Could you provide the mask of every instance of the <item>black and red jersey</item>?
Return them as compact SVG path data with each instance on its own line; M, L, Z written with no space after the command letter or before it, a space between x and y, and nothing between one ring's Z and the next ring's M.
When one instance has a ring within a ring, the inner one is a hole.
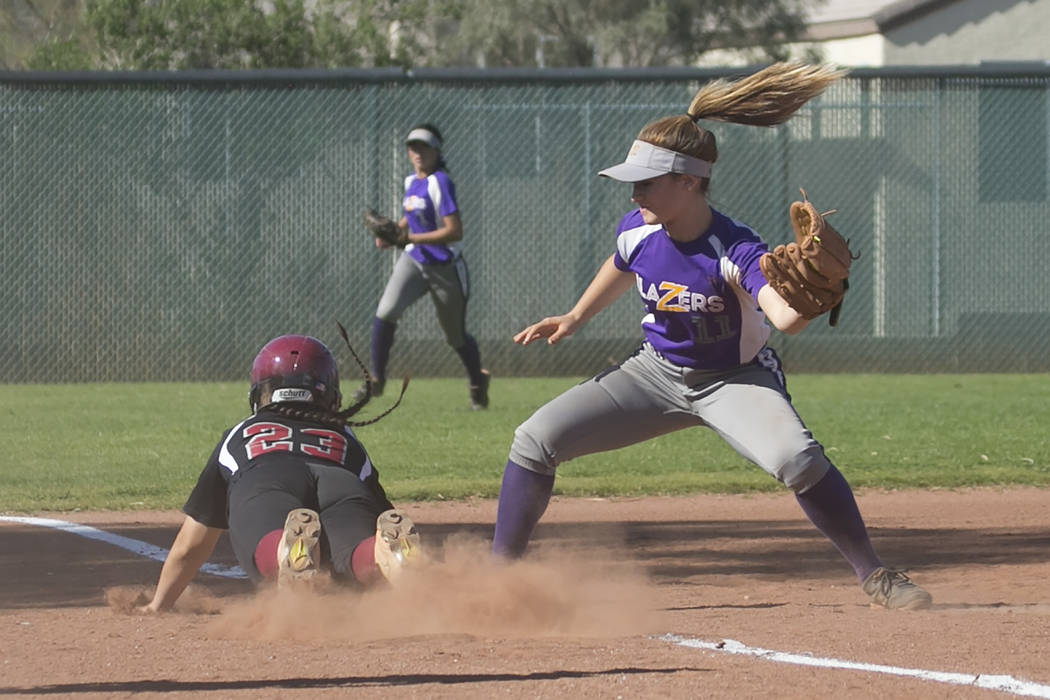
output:
M383 503L387 500L367 452L348 426L332 427L316 422L289 418L278 413L263 409L226 431L211 455L182 511L199 522L210 527L228 529L228 506L230 490L236 488L238 476L260 464L279 464L288 469L306 469L311 462L340 466L357 475Z

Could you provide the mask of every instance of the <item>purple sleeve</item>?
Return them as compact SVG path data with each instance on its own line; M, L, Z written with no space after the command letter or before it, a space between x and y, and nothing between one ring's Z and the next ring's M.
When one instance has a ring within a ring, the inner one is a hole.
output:
M767 244L759 239L740 241L729 249L728 257L739 269L739 283L757 302L758 292L767 282L759 265L759 260L768 250Z

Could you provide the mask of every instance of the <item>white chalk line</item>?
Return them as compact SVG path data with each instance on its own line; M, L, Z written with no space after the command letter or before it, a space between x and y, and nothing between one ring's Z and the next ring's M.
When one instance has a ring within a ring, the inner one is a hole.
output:
M777 651L748 646L735 640L724 640L720 642L711 642L669 634L654 638L659 640L686 647L725 653L752 656L776 662L835 669L853 670L907 677L956 685L971 686L1004 692L1025 697L1050 698L1050 686L1016 679L1008 675L974 674L935 671L857 662Z
M169 550L140 541L80 524L55 519L13 516L0 516L0 522L8 522L56 529L86 538L105 542L147 558L162 562L166 559ZM245 572L238 566L229 567L206 562L199 570L203 573L220 577L235 579L247 579Z

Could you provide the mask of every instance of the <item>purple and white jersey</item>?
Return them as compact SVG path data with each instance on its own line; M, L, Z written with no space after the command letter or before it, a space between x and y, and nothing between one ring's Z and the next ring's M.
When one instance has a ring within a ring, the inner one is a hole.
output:
M458 211L454 184L448 175L444 170L438 170L425 178L419 178L414 174L405 178L405 193L403 201L403 208L410 233L426 233L441 228L442 218ZM460 243L456 242L450 245L438 244L409 244L405 249L410 256L421 264L442 264L457 259L460 253Z
M759 259L769 248L751 228L712 209L713 219L708 231L698 239L684 244L674 243L661 225L646 225L637 209L620 220L614 263L618 269L636 273L637 288L647 312L641 323L646 340L666 359L682 367L717 370L730 368L750 362L763 347L771 331L757 303L758 292L767 282L759 266Z

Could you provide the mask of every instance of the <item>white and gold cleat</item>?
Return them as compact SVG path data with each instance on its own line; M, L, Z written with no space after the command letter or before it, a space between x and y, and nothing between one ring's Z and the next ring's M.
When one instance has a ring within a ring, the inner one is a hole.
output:
M391 583L397 583L403 574L405 569L409 569L422 563L424 555L420 542L420 537L412 520L400 511L394 509L383 512L377 519L377 526L374 553L376 563L384 577Z
M287 516L282 537L278 546L278 587L293 586L303 582L311 581L319 574L320 560L320 542L321 526L318 513L310 509L302 508L290 511Z

